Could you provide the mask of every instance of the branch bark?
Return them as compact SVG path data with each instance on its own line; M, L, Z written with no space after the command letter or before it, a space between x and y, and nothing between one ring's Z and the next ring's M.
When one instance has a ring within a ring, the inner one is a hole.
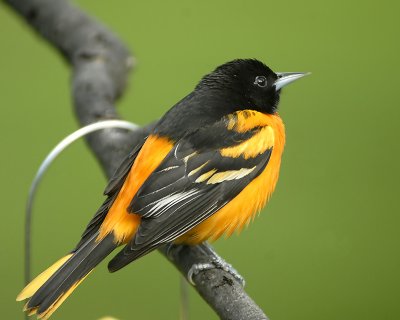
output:
M129 51L117 37L99 23L65 0L2 0L25 19L27 23L60 52L73 69L71 85L75 111L80 124L84 125L104 119L115 119L119 117L113 104L124 91L129 70L134 64L134 60ZM212 269L201 272L193 277L195 288L204 299L215 311L221 319L268 319L264 313L246 293L241 285L226 271L219 269ZM108 177L112 175L121 161L134 146L142 142L144 138L153 129L153 123L133 133L119 129L109 129L91 134L86 140ZM174 246L167 256L166 248L159 249L181 272L185 277L192 265L211 261L213 254L207 243L197 246Z

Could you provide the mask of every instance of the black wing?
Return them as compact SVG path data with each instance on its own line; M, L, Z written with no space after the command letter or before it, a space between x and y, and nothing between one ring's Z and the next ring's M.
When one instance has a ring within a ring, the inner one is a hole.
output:
M220 209L236 196L256 177L262 172L269 160L273 147L265 148L255 157L246 159L240 156L234 158L221 155L220 148L238 145L259 132L262 128L257 128L243 133L227 129L223 123L219 123L213 127L204 128L178 142L161 164L150 176L135 196L128 210L131 212L142 216L141 224L135 236L128 245L109 262L109 270L113 272L121 268L130 262L166 243L171 242L209 217ZM215 136L215 132L221 132L221 135ZM220 130L223 125L225 130Z

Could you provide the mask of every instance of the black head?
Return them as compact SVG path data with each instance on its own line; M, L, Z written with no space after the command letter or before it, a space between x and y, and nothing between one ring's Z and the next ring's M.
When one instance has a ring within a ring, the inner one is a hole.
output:
M271 114L275 113L279 102L280 91L282 87L307 74L304 73L275 73L263 63L254 59L238 59L224 64L218 67L212 72L204 77L192 92L180 101L169 110L159 122L155 130L157 134L168 136L173 140L177 141L188 133L202 127L219 120L223 117L236 111L249 109Z
M252 59L237 59L224 64L218 67L211 73L205 76L196 87L196 91L206 92L207 94L218 95L234 108L239 109L250 109L272 114L276 112L280 96L280 89L289 82L279 85L278 82L287 74L275 73L267 66L258 60Z

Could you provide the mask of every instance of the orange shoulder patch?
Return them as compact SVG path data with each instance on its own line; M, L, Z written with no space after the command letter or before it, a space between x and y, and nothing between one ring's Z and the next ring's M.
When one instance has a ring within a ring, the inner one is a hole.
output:
M272 128L268 126L263 128L256 134L249 139L233 147L224 148L220 150L221 155L223 156L235 158L242 156L246 159L255 157L263 153L268 149L272 148L274 145L275 136Z
M233 147L223 148L220 152L222 156L237 158L237 157L242 156L246 159L254 157L273 147L275 140L275 133L273 128L271 125L271 115L267 115L253 110L242 110L244 111L239 111L232 114L227 117L227 129L239 132L245 132L258 127L262 128L258 132L249 139Z

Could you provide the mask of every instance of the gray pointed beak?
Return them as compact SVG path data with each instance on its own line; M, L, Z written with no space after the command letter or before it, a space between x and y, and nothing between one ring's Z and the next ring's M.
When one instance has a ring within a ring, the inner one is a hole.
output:
M278 77L278 78L275 82L276 91L277 90L279 90L285 86L301 78L310 74L312 73L308 72L304 72L306 73L300 72L291 72L281 73L277 72L276 74Z

